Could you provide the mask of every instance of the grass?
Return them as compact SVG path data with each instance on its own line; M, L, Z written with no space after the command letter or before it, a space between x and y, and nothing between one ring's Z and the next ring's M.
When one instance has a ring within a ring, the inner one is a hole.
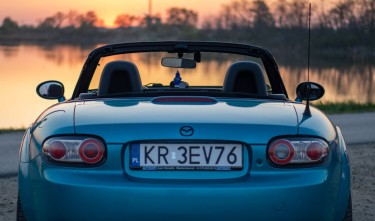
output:
M332 102L327 102L323 103L321 102L317 103L313 103L313 105L321 110L327 114L335 114L352 113L356 113L371 112L375 111L375 104L371 103L360 103L352 101L349 101L345 102L336 103Z
M23 128L0 128L0 134L15 132L23 132L27 129Z

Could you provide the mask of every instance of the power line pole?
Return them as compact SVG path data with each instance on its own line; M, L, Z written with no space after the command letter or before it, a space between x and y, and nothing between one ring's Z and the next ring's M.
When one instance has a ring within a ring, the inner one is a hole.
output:
M152 14L152 0L149 0L149 15L151 18Z

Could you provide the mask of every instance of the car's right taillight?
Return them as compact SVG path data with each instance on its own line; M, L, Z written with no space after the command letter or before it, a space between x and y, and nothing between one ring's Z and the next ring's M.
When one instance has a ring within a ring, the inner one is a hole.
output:
M315 164L319 164L323 163L328 159L329 151L329 147L326 141L316 138L312 138L298 137L296 138L283 138L274 140L269 144L268 149L268 158L272 164L281 166L288 165L296 165Z
M88 137L76 137L72 136L70 137L54 137L49 139L44 142L43 147L43 153L45 157L49 160L56 162L67 163L75 163L96 164L103 161L105 153L105 148L104 144L100 139Z

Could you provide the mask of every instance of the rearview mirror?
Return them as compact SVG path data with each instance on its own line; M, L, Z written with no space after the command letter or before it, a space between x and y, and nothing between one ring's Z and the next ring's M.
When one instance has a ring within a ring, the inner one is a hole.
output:
M325 92L324 88L320 84L312 82L305 82L301 83L297 86L296 91L297 98L295 99L298 101L307 100L307 96L308 97L310 101L318 100L319 99L323 96Z
M64 87L62 83L57 81L47 81L38 85L36 89L37 94L41 97L45 99L58 99L59 101L63 101L65 100L64 95Z
M168 57L163 57L161 61L162 66L166 67L177 68L185 68L194 69L196 66L196 61L194 60L182 58Z

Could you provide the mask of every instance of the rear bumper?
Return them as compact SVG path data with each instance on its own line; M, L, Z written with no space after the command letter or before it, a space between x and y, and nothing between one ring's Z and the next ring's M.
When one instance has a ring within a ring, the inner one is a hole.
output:
M278 219L285 220L333 220L333 212L328 209L331 205L332 199L312 197L320 194L319 188L312 188L266 189L230 188L208 186L192 187L177 187L173 184L169 187L139 187L125 187L121 188L105 187L89 187L51 185L42 187L44 194L39 194L33 204L38 205L34 209L37 220L117 220L121 219L128 220L274 220Z
M21 167L28 168L27 177L20 173L20 186L29 181L32 188L27 195L24 190L20 192L25 214L29 220L158 220L303 220L341 220L346 212L340 208L347 203L342 201L347 193L339 193L338 175L339 176L336 166L331 166L330 170L319 168L308 170L269 172L254 171L243 177L236 179L197 181L189 180L138 179L126 176L122 171L106 171L100 172L92 170L74 168L70 169L44 164L39 159L32 164L21 164Z

